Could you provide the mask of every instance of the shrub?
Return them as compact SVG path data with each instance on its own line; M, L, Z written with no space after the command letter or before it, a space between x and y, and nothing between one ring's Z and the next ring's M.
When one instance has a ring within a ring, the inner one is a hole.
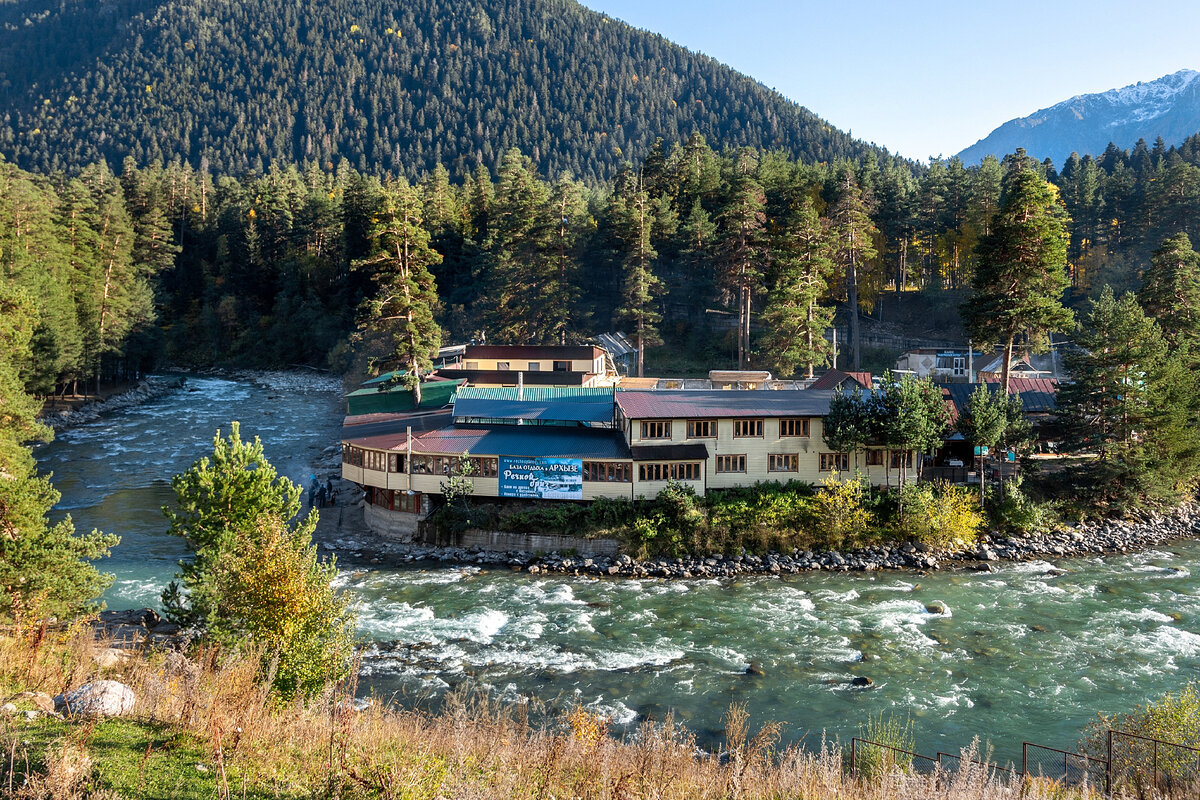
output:
M203 457L172 482L177 498L177 510L163 509L171 522L171 532L185 537L196 554L193 562L181 564L182 585L173 582L163 594L164 608L173 620L199 627L205 635L235 649L245 644L264 648L276 660L272 686L285 700L297 694L308 696L348 673L355 618L347 600L331 587L337 572L335 563L320 564L311 539L318 519L315 510L294 524L288 521L299 512L301 488L278 475L263 453L261 442L244 443L234 422L228 439L215 435L212 461Z
M974 492L967 488L939 482L933 483L907 484L901 491L906 514L898 530L902 536L939 548L956 549L969 545L976 539L984 520Z
M867 780L889 774L894 771L910 772L912 768L912 757L905 754L914 752L915 738L911 717L902 721L891 715L885 717L882 711L878 716L868 716L866 726L859 725L859 738L873 744L859 742L856 754L856 763L851 765L857 777Z
M875 515L864 506L868 491L865 479L858 474L844 481L840 481L836 473L832 473L824 482L813 498L809 527L813 534L815 543L830 549L838 549L856 545L863 540L876 523Z
M985 506L985 510L990 524L1002 530L1023 534L1045 532L1055 524L1056 515L1053 506L1033 500L1023 489L1023 480L1018 476L1003 484L1000 490L989 493Z
M1195 752L1184 748L1200 748L1200 694L1194 684L1190 684L1177 694L1168 694L1129 713L1112 716L1099 715L1084 731L1084 737L1080 744L1082 751L1097 758L1108 759L1108 733L1110 729L1127 733L1134 737L1114 736L1112 757L1115 788L1124 783L1139 796L1173 796L1172 792L1181 786L1191 785L1193 794L1197 773ZM1136 738L1138 736L1184 746L1176 748Z

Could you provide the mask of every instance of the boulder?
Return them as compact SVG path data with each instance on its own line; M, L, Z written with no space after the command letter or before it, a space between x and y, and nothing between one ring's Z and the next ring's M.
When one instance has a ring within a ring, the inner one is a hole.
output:
M83 685L72 691L54 698L55 708L68 716L121 716L131 713L134 707L136 698L132 689L126 685L114 680L101 680Z
M758 661L752 660L744 673L747 675L754 676L765 676L766 674L761 665Z
M943 615L947 613L947 606L939 601L934 601L926 604L925 609L927 613L938 615Z
M873 680L868 677L862 676L856 676L850 681L850 685L856 687L868 687L873 685Z

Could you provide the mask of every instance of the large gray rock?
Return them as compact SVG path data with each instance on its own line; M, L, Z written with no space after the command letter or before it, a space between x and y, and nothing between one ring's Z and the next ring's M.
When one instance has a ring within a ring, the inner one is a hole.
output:
M55 708L68 716L122 716L132 712L136 699L133 690L120 682L109 680L101 680L83 685L72 691L54 698Z

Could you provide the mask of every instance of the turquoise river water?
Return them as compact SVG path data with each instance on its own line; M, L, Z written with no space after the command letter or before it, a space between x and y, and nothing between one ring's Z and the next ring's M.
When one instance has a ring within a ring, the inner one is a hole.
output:
M405 703L432 704L464 683L509 700L532 696L552 709L583 702L629 727L671 712L706 743L715 741L730 702L745 703L756 721L783 721L789 741L819 742L822 732L848 739L871 714L911 715L920 752L956 751L975 737L991 742L999 759L1019 759L1022 739L1068 748L1096 712L1122 712L1200 677L1200 543L1187 541L1129 556L1004 564L995 572L827 574L720 581L598 580L429 564L397 569L344 563L340 582L361 600L361 634L379 643L364 663L362 690ZM112 608L153 606L184 552L182 542L166 535L160 507L171 499L169 478L209 451L214 430L238 418L245 437L259 435L279 472L304 481L321 451L338 440L340 400L327 381L299 388L293 375L283 385L190 376L186 389L69 430L38 452L78 527L120 533L123 541L102 567L117 576L105 599ZM937 616L924 610L934 600L946 605L951 613ZM873 687L851 688L854 676L871 677ZM746 675L751 660L766 674Z

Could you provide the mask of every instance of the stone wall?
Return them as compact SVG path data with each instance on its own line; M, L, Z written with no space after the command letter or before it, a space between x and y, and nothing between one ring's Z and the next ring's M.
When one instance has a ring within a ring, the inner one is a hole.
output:
M378 536L385 539L402 543L413 543L417 538L419 523L422 515L412 513L393 511L368 503L363 503L364 520L368 528Z

